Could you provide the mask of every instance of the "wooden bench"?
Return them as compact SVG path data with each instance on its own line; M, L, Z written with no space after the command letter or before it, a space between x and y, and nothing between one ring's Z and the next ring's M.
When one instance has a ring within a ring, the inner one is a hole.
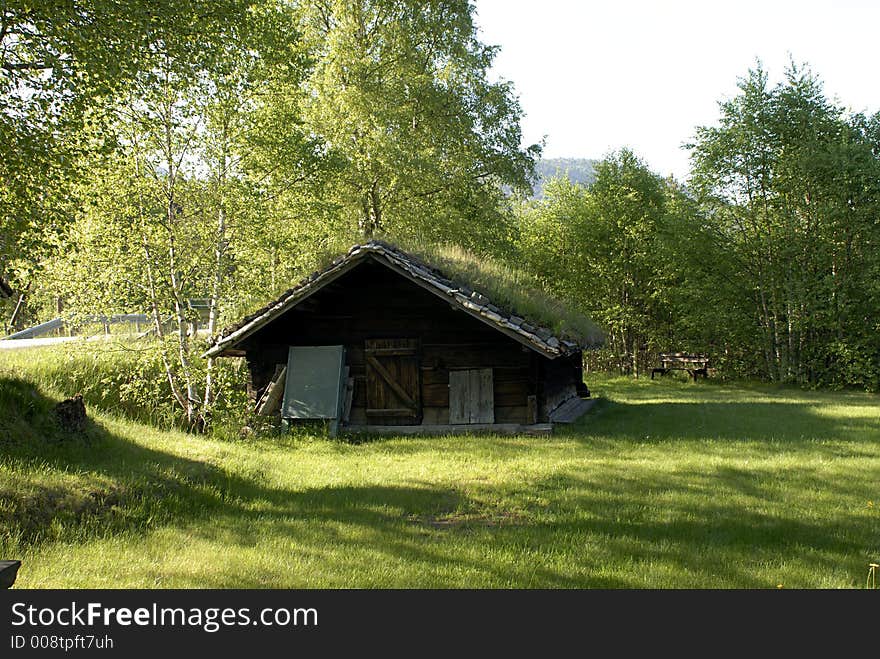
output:
M664 375L672 370L686 370L696 383L699 376L706 378L708 375L709 359L705 355L682 353L679 352L675 353L662 353L659 355L661 366L652 369L651 378L652 380L656 374Z

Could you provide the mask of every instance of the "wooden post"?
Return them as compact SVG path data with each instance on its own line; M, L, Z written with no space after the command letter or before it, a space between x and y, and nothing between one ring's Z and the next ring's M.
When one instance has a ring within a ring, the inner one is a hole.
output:
M54 300L56 309L56 317L60 318L63 310L63 302L61 296L56 296ZM58 328L55 334L59 337L63 336L65 329L63 321L62 323Z
M21 561L15 560L0 560L0 589L10 589L16 580L17 573L21 565Z
M7 327L7 333L12 333L15 328L15 324L19 313L24 301L25 297L25 293L21 293Z

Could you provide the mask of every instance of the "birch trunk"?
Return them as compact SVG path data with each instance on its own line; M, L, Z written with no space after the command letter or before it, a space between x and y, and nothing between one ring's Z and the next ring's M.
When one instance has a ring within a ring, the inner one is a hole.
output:
M219 298L222 290L225 261L227 222L225 202L225 192L228 164L228 147L227 140L228 126L224 124L221 136L222 144L217 181L218 189L218 200L217 223L215 241L215 257L211 296L209 305L208 328L208 337L213 337L216 330ZM214 395L213 386L213 372L215 357L208 357L206 368L205 390L202 403L203 407L203 413L207 419L213 400Z

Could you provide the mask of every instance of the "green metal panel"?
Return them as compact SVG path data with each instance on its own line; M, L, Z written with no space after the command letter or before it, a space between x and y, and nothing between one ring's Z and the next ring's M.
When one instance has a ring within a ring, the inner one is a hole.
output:
M289 351L282 417L289 419L337 419L339 415L343 390L342 376L344 364L344 346L318 346L290 347Z

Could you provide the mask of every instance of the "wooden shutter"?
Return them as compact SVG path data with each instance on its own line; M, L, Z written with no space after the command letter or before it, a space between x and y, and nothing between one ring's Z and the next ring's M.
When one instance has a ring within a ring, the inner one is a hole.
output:
M450 389L449 402L450 424L463 424L494 423L495 419L494 410L494 392L493 373L492 368L478 369L449 371L449 385Z
M372 422L387 425L404 425L421 423L422 415L420 379L419 344L418 339L372 339L365 342L367 403L366 413Z

